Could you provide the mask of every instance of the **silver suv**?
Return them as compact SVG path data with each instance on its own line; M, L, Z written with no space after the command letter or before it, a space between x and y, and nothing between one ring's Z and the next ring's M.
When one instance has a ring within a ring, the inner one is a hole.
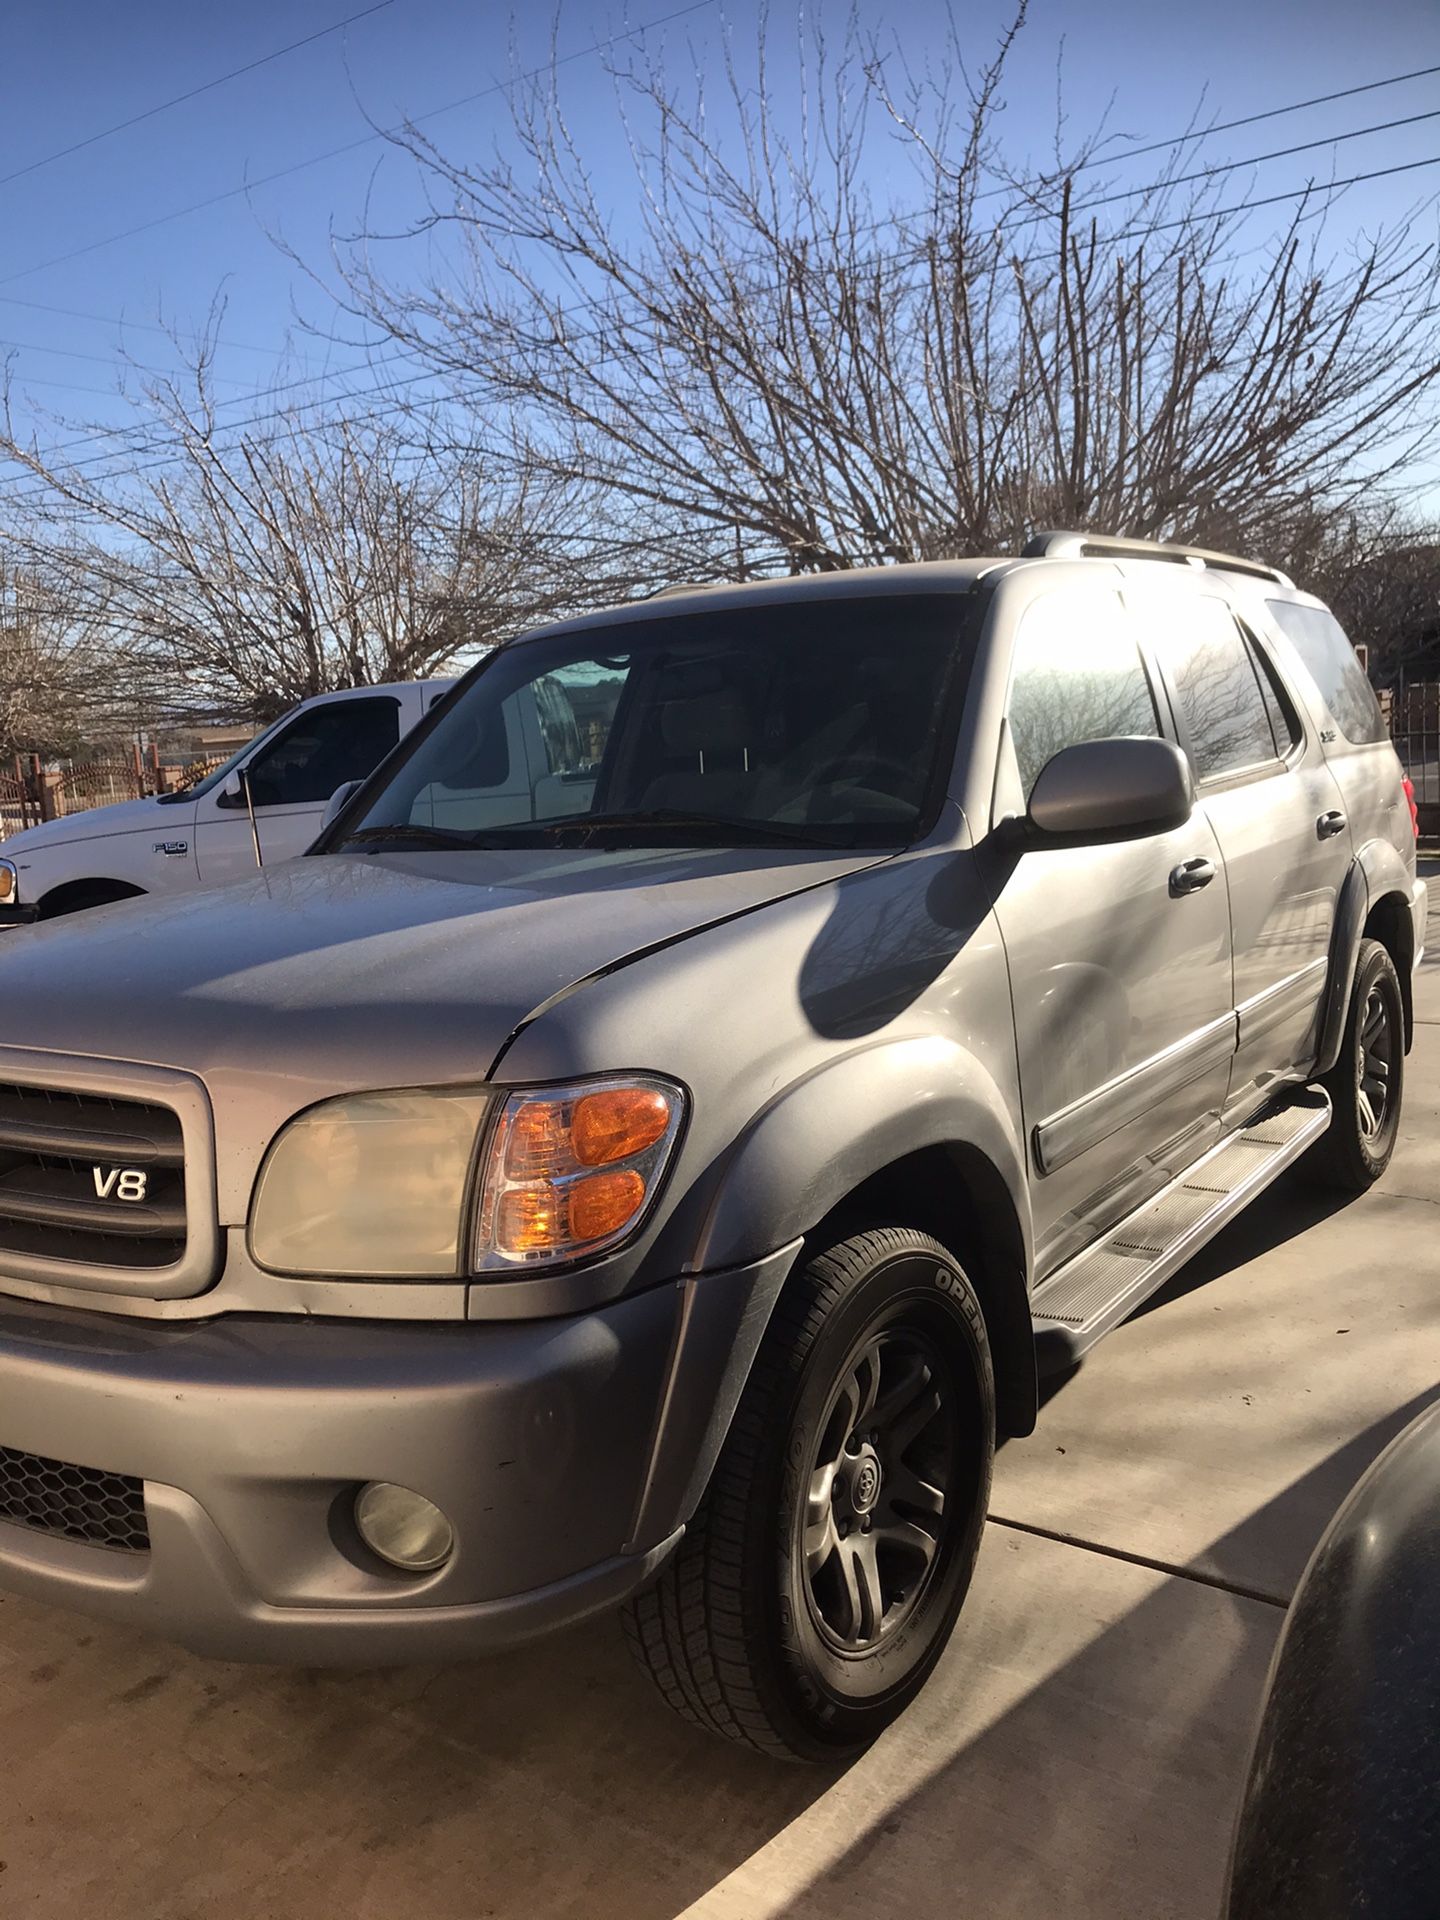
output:
M457 687L350 798L308 856L208 893L107 907L0 943L0 1582L228 1656L311 1663L464 1658L626 1601L633 1645L675 1707L758 1749L830 1759L860 1749L922 1686L959 1612L982 1531L995 1438L1033 1429L1040 1369L1072 1364L1294 1160L1350 1190L1378 1177L1395 1144L1423 910L1403 776L1354 653L1325 607L1258 562L1057 533L1023 555L697 590L546 628L500 650ZM545 762L515 782L507 747L517 706L537 714Z

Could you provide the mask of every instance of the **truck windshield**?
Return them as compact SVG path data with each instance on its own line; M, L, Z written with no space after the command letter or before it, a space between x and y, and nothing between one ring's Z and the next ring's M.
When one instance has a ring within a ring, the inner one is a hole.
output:
M212 791L257 750L269 737L277 732L294 715L291 709L253 737L220 765L199 779L157 797L162 805L199 798Z
M969 654L968 599L955 595L824 597L666 618L655 616L521 641L501 649L395 760L390 778L329 849L356 843L446 847L565 844L895 846L909 843L933 821L943 781L941 744L951 742Z

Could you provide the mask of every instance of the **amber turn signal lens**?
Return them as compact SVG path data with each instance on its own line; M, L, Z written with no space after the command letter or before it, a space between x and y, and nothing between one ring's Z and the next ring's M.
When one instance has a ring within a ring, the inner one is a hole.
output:
M660 1090L637 1087L618 1087L588 1094L576 1102L571 1123L571 1142L575 1160L586 1166L602 1166L633 1157L651 1147L663 1136L671 1120L671 1103Z
M592 1175L576 1182L569 1192L569 1214L571 1233L574 1240L583 1243L606 1237L620 1230L633 1218L644 1202L646 1190L644 1180L638 1172L627 1170Z
M0 902L6 901L10 898L14 884L14 878L10 871L4 867L0 865Z
M587 1243L608 1237L628 1224L644 1203L646 1191L643 1177L632 1169L591 1175L567 1185L538 1184L510 1189L501 1199L497 1238L499 1245L510 1254L538 1253Z

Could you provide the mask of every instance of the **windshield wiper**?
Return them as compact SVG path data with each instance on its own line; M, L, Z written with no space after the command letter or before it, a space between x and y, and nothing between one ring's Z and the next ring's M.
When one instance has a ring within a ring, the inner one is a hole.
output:
M359 844L379 845L388 843L430 847L475 847L488 844L488 836L476 832L415 823L397 823L392 825L363 827L346 835L337 845L341 848Z
M575 815L531 823L533 830L582 845L597 837L613 833L631 833L655 826L668 834L695 832L704 833L706 843L746 845L801 845L811 847L853 847L854 835L845 829L714 815L697 811L659 808L626 812Z

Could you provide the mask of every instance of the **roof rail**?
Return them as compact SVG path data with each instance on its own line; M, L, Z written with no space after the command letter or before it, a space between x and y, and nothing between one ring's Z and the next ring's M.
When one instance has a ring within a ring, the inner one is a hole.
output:
M675 582L654 590L644 596L645 600L680 595L688 595L709 591L716 591L739 584L731 581Z
M1293 589L1294 583L1283 571L1262 562L1195 547L1121 536L1108 536L1076 531L1057 530L1036 534L1023 546L1022 558L1065 558L1106 557L1160 561L1239 574L1270 581L1283 588Z

